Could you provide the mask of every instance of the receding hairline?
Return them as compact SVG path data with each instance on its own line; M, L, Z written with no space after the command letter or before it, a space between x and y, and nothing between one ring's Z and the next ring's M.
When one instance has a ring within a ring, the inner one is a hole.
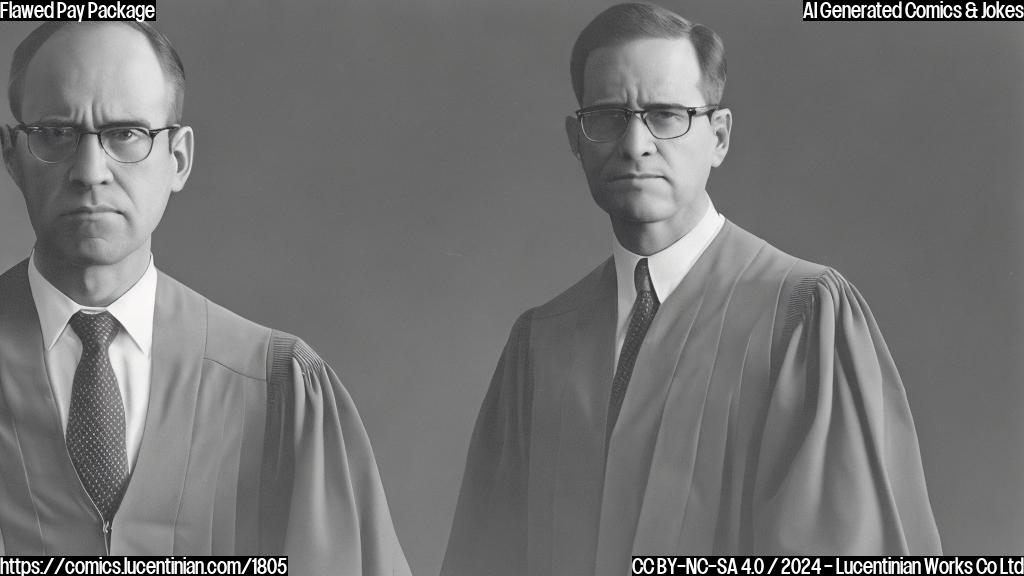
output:
M68 39L75 36L82 37L99 35L99 29L106 28L119 29L130 33L126 37L133 37L146 45L160 69L166 80L170 80L160 64L159 57L149 42L144 33L127 25L127 23L118 21L88 21L79 23L74 26L63 26L56 30L40 44L24 68L25 72L24 77L28 78L28 73L40 55L48 50L52 53L52 45L57 41Z
M570 59L570 76L577 101L582 105L585 70L594 52L602 49L619 47L635 41L647 39L686 39L695 53L700 73L698 88L708 102L719 102L724 91L727 75L727 69L724 44L716 32L707 26L691 20L659 5L647 2L628 2L611 6L598 14L581 30L572 47Z
M147 24L124 21L87 21L85 22L47 22L34 29L19 45L12 60L8 92L12 114L21 122L25 104L25 94L28 76L40 53L48 49L52 41L75 35L95 34L104 28L119 28L126 29L137 34L148 48L157 65L164 80L168 121L179 122L181 117L184 97L184 69L180 59L170 42L162 33ZM18 51L23 49L25 42L47 25L55 27L34 48L26 61L18 69Z
M582 100L586 85L587 72L596 55L621 50L628 46L633 44L651 41L684 42L692 51L691 53L697 66L697 86L699 90L704 80L695 45L688 34L674 36L640 36L632 38L625 38L618 41L597 47L588 52L582 64L581 75L580 96Z

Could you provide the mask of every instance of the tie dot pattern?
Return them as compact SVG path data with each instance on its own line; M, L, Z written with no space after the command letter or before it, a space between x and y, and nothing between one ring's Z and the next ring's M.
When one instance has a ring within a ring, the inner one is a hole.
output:
M614 378L609 405L606 429L606 446L616 423L641 345L660 304L653 287L649 272L648 260L644 258L639 260L634 271L634 279L637 295L632 311L630 322L620 355Z
M126 418L119 387L109 358L108 349L120 329L119 322L108 312L89 314L79 311L70 319L70 325L82 342L83 352L74 376L66 436L66 442L71 459L82 483L106 522L111 522L123 497L129 478L125 436Z

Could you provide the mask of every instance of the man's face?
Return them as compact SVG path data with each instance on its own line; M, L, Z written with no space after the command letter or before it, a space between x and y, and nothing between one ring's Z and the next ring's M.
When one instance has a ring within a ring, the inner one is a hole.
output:
M171 193L181 189L191 169L192 133L187 127L157 134L149 158L134 164L121 163L106 155L96 135L82 135L76 153L65 161L52 164L41 162L30 153L25 132L10 133L13 143L4 151L8 170L23 193L37 240L36 247L44 256L79 266L116 265L131 255L149 251L151 235L161 218ZM72 25L59 31L44 44L31 61L26 72L21 117L25 124L72 126L84 131L96 131L110 126L131 125L154 129L167 126L172 93L156 56L145 37L140 32L119 24Z
M615 225L660 224L680 237L696 224L706 206L704 192L711 168L722 163L728 149L731 116L728 110L720 110L711 117L694 116L689 131L681 138L658 140L635 115L623 135L615 141L598 143L590 141L581 133L576 117L566 118L566 125L571 147L581 162L595 202L608 213ZM688 39L640 39L621 45L594 50L588 58L584 69L582 106L615 105L637 110L661 106L698 107L718 102L706 102L699 89L700 70L695 50Z

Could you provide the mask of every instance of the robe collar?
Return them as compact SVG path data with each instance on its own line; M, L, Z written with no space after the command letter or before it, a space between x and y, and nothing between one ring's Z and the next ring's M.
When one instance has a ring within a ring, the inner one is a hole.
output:
M709 199L708 207L702 217L694 228L671 245L659 252L647 257L652 283L660 302L665 302L681 283L698 259L708 247L721 229L725 221L724 217L717 211ZM615 268L617 293L616 316L616 349L621 347L636 295L634 280L634 270L638 262L643 256L633 253L623 247L613 235L613 257Z

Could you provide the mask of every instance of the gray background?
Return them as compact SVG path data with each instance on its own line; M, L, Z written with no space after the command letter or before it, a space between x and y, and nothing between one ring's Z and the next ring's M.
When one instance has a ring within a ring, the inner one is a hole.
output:
M511 323L521 310L551 298L607 256L612 238L606 219L593 203L563 134L563 116L575 108L567 72L570 44L587 21L610 2L527 0L504 3L457 0L387 3L180 0L158 4L158 25L176 43L189 73L186 118L199 137L195 169L186 190L174 197L155 240L156 265L241 315L302 336L337 369L356 401L371 436L400 537L416 574L436 574L443 554L472 423ZM833 265L854 281L870 302L903 375L918 428L931 497L947 553L1024 553L1024 453L1021 277L1024 168L1024 25L996 23L803 23L798 1L752 1L671 3L666 5L717 30L726 42L731 73L725 96L735 115L732 150L724 166L713 173L708 189L719 209L731 219L795 255ZM26 257L33 239L20 194L5 173L0 179L0 270ZM0 84L7 86L7 59L31 25L0 23Z

